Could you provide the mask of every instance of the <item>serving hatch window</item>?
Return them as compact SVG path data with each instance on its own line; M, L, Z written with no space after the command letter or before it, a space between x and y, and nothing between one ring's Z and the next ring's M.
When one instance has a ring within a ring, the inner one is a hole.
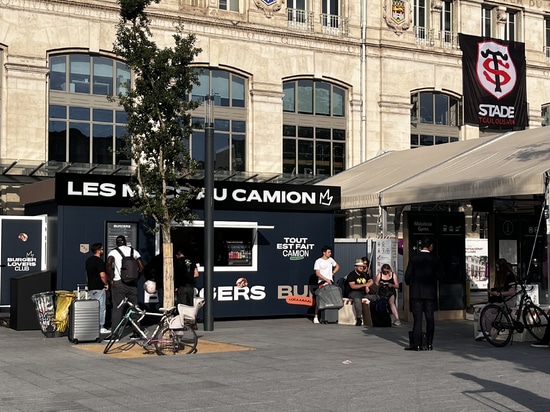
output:
M235 271L257 271L257 237L259 225L255 222L225 222L215 221L214 226L214 271L230 272ZM185 225L172 227L172 241L175 247L182 249L183 253L200 265L198 270L202 272L205 261L204 250L204 221L195 221Z

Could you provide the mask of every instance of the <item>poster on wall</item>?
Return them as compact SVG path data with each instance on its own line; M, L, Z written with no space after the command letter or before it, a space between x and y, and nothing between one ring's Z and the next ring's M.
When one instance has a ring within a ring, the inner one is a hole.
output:
M398 247L398 239L394 237L390 237L386 238L379 238L375 239L375 266L374 264L375 273L373 273L373 276L381 272L382 265L386 264L390 265L394 273L398 273L397 263ZM399 279L399 282L402 282L402 279Z
M46 270L46 216L23 217L3 216L0 219L0 278L1 304L5 304L9 303L10 295L10 279L22 275L44 271Z
M488 239L467 239L465 240L466 254L466 268L467 274L470 284L470 289L475 290L486 290L488 285Z

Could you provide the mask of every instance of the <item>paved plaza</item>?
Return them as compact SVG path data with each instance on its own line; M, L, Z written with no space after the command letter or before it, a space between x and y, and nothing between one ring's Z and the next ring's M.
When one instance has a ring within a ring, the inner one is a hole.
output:
M175 356L150 356L132 359L120 359L84 350L62 338L44 338L40 331L16 331L0 326L1 353L0 362L0 411L240 411L420 411L550 411L550 349L535 349L525 342L516 342L504 348L495 348L487 343L473 341L472 321L437 321L433 352L404 352L411 323L389 328L367 328L338 325L315 325L307 318L287 318L282 319L216 321L212 332L199 331L202 339L248 346L255 350Z

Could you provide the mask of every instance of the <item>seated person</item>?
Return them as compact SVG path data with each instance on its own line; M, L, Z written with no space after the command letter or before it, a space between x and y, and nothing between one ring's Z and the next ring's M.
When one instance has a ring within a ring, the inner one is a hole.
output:
M385 299L387 300L394 318L393 326L397 326L401 325L398 312L395 303L396 291L399 287L397 276L392 270L390 264L383 264L381 268L381 272L377 274L375 282L379 289L379 295L380 299Z
M373 280L368 274L368 269L367 271L363 259L356 259L354 271L350 272L347 276L347 281L349 289L348 297L353 300L354 308L356 316L356 326L360 326L363 324L362 315L362 299L370 292L370 288L373 284Z

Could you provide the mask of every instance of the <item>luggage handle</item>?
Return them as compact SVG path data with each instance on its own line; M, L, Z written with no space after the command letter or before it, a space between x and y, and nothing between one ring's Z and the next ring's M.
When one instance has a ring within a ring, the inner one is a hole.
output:
M88 289L88 285L86 284L77 284L77 299L80 300L81 300L81 290L85 291L84 292L84 300L88 300L89 298Z

